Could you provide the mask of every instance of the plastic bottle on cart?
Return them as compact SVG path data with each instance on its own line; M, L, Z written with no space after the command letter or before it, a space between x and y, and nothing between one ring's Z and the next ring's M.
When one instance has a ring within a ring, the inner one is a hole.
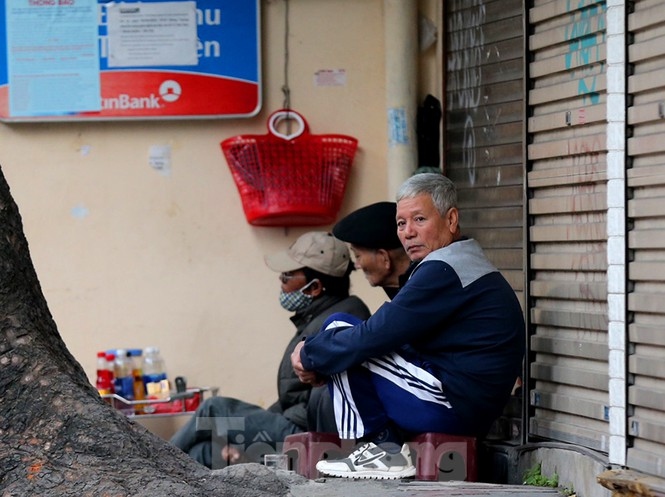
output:
M110 393L115 394L115 354L107 350L106 355L106 362L108 367L110 371L111 382L112 386L111 388L112 392ZM106 399L112 406L116 407L116 401L114 397L110 397Z
M114 381L113 364L108 362L106 352L102 351L97 353L96 387L100 395L109 395L114 393L114 387L113 383Z
M142 369L143 365L142 349L129 349L128 354L131 360L131 364L133 381L134 401L145 400L145 389ZM135 404L135 414L143 414L144 404Z
M134 400L134 381L132 373L131 359L128 354L127 350L123 349L116 349L114 371L115 376L114 385L115 389L115 393L130 402ZM120 410L126 414L134 414L134 404L129 404L118 401Z
M165 398L169 396L169 387L165 364L158 347L146 347L144 351L143 362L143 379L146 391L147 397L153 399Z

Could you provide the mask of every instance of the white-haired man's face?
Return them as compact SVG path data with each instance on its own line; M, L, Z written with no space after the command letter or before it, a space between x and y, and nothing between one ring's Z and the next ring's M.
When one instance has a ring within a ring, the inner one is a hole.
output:
M398 235L406 252L412 261L420 261L431 252L448 245L458 238L459 234L458 223L458 209L453 207L444 216L440 215L428 193L400 200L397 204L397 211L396 218Z

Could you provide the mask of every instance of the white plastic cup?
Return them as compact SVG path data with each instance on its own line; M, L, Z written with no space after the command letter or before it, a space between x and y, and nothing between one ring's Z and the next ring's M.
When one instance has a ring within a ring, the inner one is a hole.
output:
M265 454L264 457L264 465L268 468L274 470L288 470L288 455L284 454Z

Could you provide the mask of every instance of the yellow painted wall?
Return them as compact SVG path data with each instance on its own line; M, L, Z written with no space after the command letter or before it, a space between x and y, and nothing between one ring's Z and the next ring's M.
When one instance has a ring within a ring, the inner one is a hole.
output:
M0 164L22 216L31 253L47 302L66 344L94 382L95 352L110 348L160 346L170 375L186 375L190 385L217 385L221 393L267 406L275 400L275 373L283 348L293 334L293 326L278 302L278 277L263 264L264 255L284 248L308 228L255 228L246 223L236 189L218 142L236 134L266 132L266 116L283 105L285 8L284 0L264 0L262 7L263 111L250 119L0 124ZM290 0L289 77L292 107L304 115L314 133L342 133L357 137L360 145L340 215L371 202L393 198L395 192L387 192L385 162L387 143L385 99L383 0ZM428 92L440 97L440 43L421 54L421 101ZM148 150L155 145L169 145L172 151L171 172L165 175L149 166ZM374 310L384 299L383 291L370 288L361 274L354 274L352 288ZM321 69L344 69L347 77L344 87L315 86L314 74ZM420 1L421 12L436 22L441 8L438 1Z

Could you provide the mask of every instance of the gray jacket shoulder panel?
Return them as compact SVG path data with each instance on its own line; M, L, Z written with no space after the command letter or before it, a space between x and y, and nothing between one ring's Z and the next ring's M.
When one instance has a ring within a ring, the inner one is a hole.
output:
M498 271L496 267L488 260L479 244L473 239L467 239L455 242L447 246L432 252L425 257L418 266L430 261L441 261L451 266L458 276L463 287L466 287L487 274ZM417 266L414 273L418 268Z

